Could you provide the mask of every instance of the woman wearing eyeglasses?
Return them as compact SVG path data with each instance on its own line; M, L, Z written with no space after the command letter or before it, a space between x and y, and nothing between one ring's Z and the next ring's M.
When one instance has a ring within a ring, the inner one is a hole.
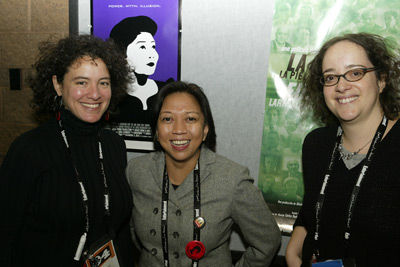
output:
M344 262L344 266L399 266L398 257L400 234L400 155L400 123L397 122L400 110L400 63L394 50L388 47L380 36L362 33L336 37L326 42L308 66L302 91L302 107L313 111L313 118L327 126L315 130L306 137L303 146L303 173L305 188L303 206L296 221L293 232L286 251L287 266L327 266L326 260L336 260Z

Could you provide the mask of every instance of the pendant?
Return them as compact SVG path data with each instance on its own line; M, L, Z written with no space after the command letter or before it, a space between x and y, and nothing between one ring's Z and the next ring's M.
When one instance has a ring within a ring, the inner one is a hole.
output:
M350 154L348 154L344 153L341 149L339 152L340 152L340 156L341 160L343 158L345 160L349 160L353 158L353 156L357 154L358 153L354 153L354 152Z
M200 217L197 217L194 221L194 226L200 229L201 229L205 226L205 222L204 218L199 216Z

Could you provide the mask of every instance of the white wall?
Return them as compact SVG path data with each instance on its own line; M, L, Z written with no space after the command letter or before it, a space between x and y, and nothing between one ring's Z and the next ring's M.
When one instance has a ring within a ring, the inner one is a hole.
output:
M202 86L210 100L217 132L217 152L249 167L252 176L257 179L261 144L263 117L265 106L266 83L270 33L272 18L273 1L241 1L237 0L199 1L184 0L182 4L182 18L181 79L190 81Z

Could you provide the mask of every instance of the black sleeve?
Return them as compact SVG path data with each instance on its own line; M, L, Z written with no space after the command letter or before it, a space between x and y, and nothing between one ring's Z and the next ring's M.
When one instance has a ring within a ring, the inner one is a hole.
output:
M302 207L295 222L293 227L302 226L309 228L311 222L313 225L315 218L315 210L314 206L320 190L325 172L329 162L332 151L334 146L337 129L336 125L320 128L314 130L307 135L304 140L302 150L302 158L303 174L305 194L304 195Z
M33 195L36 181L38 176L38 167L34 165L40 164L38 155L33 154L32 146L25 134L18 138L12 143L0 169L0 208L1 212L0 223L0 257L2 266L9 266L8 264L11 260L13 253L18 253L12 250L18 235L20 230L31 199Z

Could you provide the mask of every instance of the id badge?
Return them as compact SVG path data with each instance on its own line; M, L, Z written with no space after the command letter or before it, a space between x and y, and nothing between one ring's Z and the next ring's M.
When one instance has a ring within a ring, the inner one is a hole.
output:
M313 262L311 266L314 267L343 267L343 261L341 260L329 260L327 261L314 263Z
M113 241L109 238L107 241L98 247L90 250L86 260L85 259L85 263L86 267L120 267L115 248Z
M356 267L355 259L351 258L346 258L348 259L344 259L344 267Z

